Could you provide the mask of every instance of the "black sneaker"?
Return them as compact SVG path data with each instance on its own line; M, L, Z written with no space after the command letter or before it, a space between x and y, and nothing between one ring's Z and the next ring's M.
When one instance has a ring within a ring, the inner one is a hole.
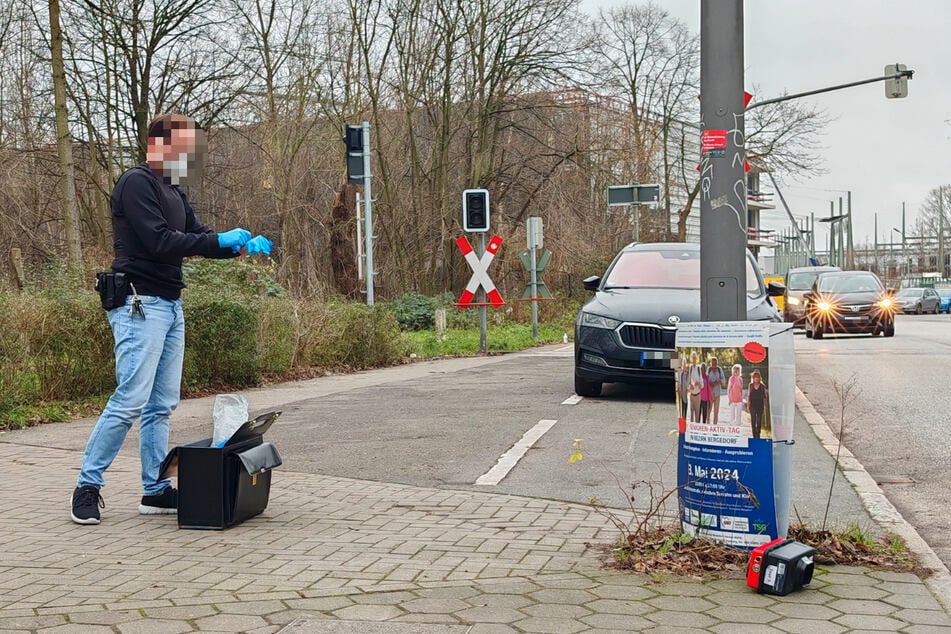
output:
M99 507L104 508L105 505L97 487L90 485L75 488L72 498L71 518L74 523L86 525L100 523L100 516Z
M169 485L159 494L143 496L139 508L139 513L143 515L164 514L173 514L177 512L177 504L178 498L176 489Z

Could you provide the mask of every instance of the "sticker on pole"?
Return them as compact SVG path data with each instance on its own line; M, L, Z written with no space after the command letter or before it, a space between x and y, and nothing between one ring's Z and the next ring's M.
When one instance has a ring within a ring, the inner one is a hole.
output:
M703 130L701 133L701 156L710 157L720 157L724 156L727 143L727 130L723 129L718 129L714 130Z
M501 244L502 240L499 236L493 235L481 257L477 257L466 236L460 236L456 241L457 246L472 270L473 273L466 287L460 296L457 303L461 306L468 306L471 302L480 285L485 289L488 301L495 309L505 304L487 272L487 268L492 261Z

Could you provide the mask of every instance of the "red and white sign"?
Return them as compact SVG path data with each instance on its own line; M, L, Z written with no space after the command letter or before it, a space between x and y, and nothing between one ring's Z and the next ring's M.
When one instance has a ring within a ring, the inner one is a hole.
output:
M705 155L717 150L725 150L727 143L727 130L721 129L712 129L708 130L703 130L701 134L701 154Z
M478 287L482 286L491 305L496 308L505 304L494 284L487 274L487 269L503 241L499 236L493 235L481 257L477 257L466 237L461 235L456 241L457 246L473 271L472 275L465 289L460 296L458 304L465 307L470 304Z

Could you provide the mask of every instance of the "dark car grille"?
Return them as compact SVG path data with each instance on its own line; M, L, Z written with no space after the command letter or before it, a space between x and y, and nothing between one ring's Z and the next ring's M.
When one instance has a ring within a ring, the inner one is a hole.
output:
M625 324L618 330L622 342L626 347L641 348L666 349L674 349L675 345L676 329L647 325Z
M876 305L865 303L853 303L851 304L841 304L836 307L837 312L844 315L867 315L872 312Z

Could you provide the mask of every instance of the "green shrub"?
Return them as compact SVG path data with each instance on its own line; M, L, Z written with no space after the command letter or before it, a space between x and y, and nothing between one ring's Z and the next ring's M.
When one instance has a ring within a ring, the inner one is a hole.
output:
M190 390L201 390L223 385L230 387L252 386L259 379L257 345L258 326L254 304L243 297L228 296L218 292L211 293L189 292L183 306L186 321L185 358L183 373L183 385Z
M256 343L259 372L265 374L279 374L288 372L293 366L297 348L297 334L299 327L299 321L294 302L284 298L272 298L256 303L257 330Z
M16 341L13 346L4 345L0 348L15 351L4 353L0 364L5 365L0 392L11 390L23 404L38 400L62 400L82 398L111 389L114 385L114 369L111 361L112 339L110 330L96 294L90 291L63 291L45 290L34 293L23 293L12 296L5 302L3 322L0 326L5 333L16 333Z
M197 292L219 293L223 295L255 297L282 297L286 295L284 289L271 278L266 268L246 258L220 260L199 258L186 261L183 267L183 276L189 290Z
M434 312L439 305L439 300L416 293L407 293L392 301L389 304L401 331L417 331L432 328L434 323Z
M298 356L300 364L306 367L363 369L388 365L402 358L407 352L393 313L384 305L367 306L362 304L336 302L327 304L316 300L302 301L299 307L300 333Z

